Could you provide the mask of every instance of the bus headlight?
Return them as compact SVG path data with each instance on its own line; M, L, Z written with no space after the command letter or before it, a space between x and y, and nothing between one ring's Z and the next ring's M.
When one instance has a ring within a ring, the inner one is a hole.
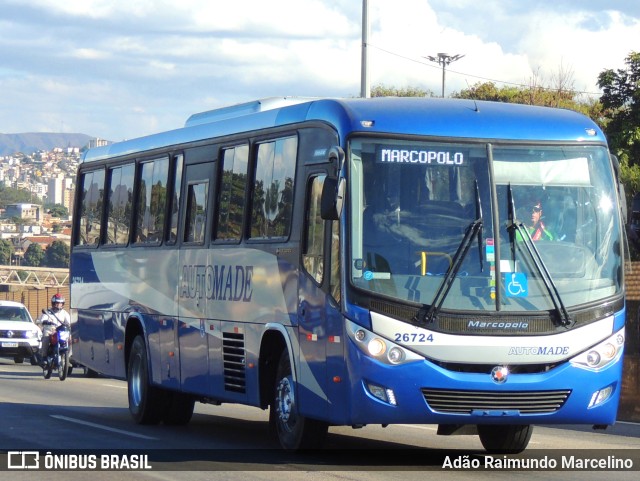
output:
M618 359L621 355L623 350L625 335L624 328L623 328L611 336L570 360L571 364L577 367L590 370L600 370Z
M372 332L348 320L346 322L348 335L354 342L357 347L368 356L386 364L393 365L399 365L407 362L425 360L423 357Z
M385 352L386 346L383 340L379 338L374 338L367 343L368 350L371 355L375 357L379 356Z

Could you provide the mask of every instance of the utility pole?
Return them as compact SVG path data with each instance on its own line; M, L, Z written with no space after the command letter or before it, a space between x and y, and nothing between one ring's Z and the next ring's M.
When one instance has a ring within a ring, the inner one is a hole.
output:
M370 98L370 86L368 64L368 45L369 33L368 4L368 0L363 0L362 13L362 48L361 71L361 98Z
M437 63L442 66L442 99L445 95L445 70L446 66L460 59L466 55L462 54L450 55L446 53L438 53L436 57L430 56L424 57L433 62Z

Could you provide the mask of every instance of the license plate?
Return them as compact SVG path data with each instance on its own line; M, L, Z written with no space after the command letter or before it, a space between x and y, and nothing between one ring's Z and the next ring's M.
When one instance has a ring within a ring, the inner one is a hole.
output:
M18 343L16 342L3 342L2 344L1 342L1 347L6 348L14 348L18 347Z

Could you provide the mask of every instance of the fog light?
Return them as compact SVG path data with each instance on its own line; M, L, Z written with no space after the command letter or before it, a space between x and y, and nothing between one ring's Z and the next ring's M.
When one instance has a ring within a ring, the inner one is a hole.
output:
M366 336L366 334L364 330L360 329L361 330L357 330L354 335L357 341L361 342L365 340Z
M609 386L605 388L594 393L588 406L588 408L595 407L603 403L610 398L613 393L613 386Z
M403 350L397 347L394 347L389 350L388 357L389 361L394 364L398 364L404 360L404 354Z
M394 406L398 404L397 403L395 395L392 389L387 389L386 392L389 404L394 405Z
M600 362L601 358L600 354L597 351L593 350L595 351L590 351L587 355L587 363L591 366L597 366Z
M367 387L370 393L375 397L385 402L388 402L386 391L384 388L374 384L367 384Z
M386 403L393 405L397 405L395 394L392 389L382 387L371 383L367 383L367 388L370 393L376 398Z
M383 340L379 338L374 338L368 343L368 347L369 353L373 356L378 356L385 352L386 346Z

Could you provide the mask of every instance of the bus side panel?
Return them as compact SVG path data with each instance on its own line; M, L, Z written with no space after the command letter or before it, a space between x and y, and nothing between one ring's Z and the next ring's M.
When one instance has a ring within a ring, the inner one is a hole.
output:
M307 274L300 274L298 318L299 322L298 337L300 350L297 362L298 371L297 371L299 406L303 415L319 419L327 419L328 411L326 350L328 339L328 335L326 315L326 295Z

